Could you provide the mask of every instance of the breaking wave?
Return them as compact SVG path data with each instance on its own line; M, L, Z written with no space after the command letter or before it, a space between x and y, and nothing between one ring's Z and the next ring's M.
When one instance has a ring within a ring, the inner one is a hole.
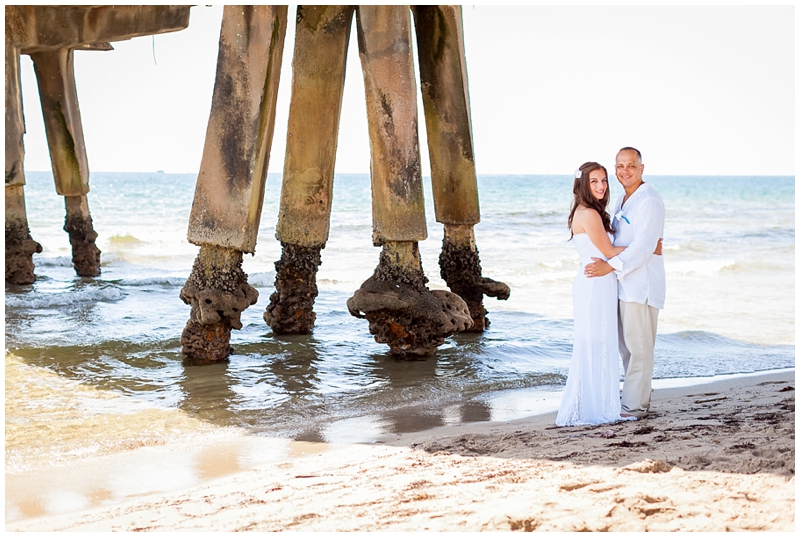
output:
M28 308L37 309L68 306L82 303L99 302L115 302L125 298L125 294L117 287L108 285L101 287L89 287L77 290L72 289L67 292L51 293L30 293L18 296L6 295L6 308Z

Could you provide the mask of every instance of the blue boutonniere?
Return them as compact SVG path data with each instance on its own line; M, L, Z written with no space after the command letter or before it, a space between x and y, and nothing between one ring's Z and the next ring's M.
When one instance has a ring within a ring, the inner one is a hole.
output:
M615 218L619 220L620 219L624 220L626 223L630 225L630 221L629 220L622 212L623 211L619 211L615 216Z

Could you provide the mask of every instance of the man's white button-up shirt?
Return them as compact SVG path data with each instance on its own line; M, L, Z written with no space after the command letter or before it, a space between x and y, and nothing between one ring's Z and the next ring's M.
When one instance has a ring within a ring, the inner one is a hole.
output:
M658 239L663 238L665 215L665 209L661 197L649 183L642 183L623 205L624 195L619 197L615 204L612 217L615 230L614 245L627 247L622 253L612 258L607 262L615 269L618 280L619 292L619 300L647 304L658 309L663 309L666 295L666 280L663 256L654 254Z

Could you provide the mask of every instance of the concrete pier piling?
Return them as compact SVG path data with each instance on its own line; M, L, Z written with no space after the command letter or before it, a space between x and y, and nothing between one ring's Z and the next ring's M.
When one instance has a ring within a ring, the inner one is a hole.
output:
M36 75L55 184L58 194L64 196L85 196L89 191L89 170L74 74L74 50L67 48L35 52L30 54Z
M475 168L461 11L461 6L445 6L427 5L413 7L419 61L421 88L431 166L431 176L436 220L444 225L443 246L439 261L441 275L451 290L465 300L471 314L473 325L470 331L479 332L487 328L489 323L483 303L483 294L505 300L510 296L510 290L506 284L483 277L474 234L474 225L480 222L477 181Z
M230 330L242 328L239 319L242 310L256 302L258 294L248 283L241 266L242 253L254 253L261 214L269 156L274 128L276 104L287 16L287 6L225 6L221 25L216 78L202 159L189 221L188 241L201 247L192 272L181 294L182 299L192 306L191 316L181 337L182 349L188 364L206 364L227 360L230 353Z
M20 60L20 50L8 40L8 31L5 46L5 186L21 186L25 184L24 169L24 149L23 136L25 131L21 87Z
M275 290L263 318L276 334L307 334L313 329L315 318L313 306L317 293L316 274L321 261L321 254L329 235L333 179L348 45L354 6L298 6L297 11L291 98L279 216L276 228L276 238L282 243L282 255L276 266Z
M30 237L24 195L25 180L23 164L24 156L23 136L25 127L23 118L20 79L19 49L6 40L5 49L5 234L5 282L15 284L30 284L35 282L34 265L31 255L42 252L42 247Z
M359 6L357 12L357 31L362 70L364 81L371 157L370 170L372 192L373 242L377 247L387 241L419 241L427 238L419 149L416 86L412 54L410 12L408 6Z
M74 75L73 50L66 48L31 53L38 84L46 132L57 193L65 197L66 216L64 229L69 235L73 257L73 265L79 276L93 277L100 275L100 251L95 244L98 234L94 231L87 196L89 189L89 171Z
M409 357L422 357L432 354L447 336L471 327L472 323L465 302L452 292L427 290L417 242L427 237L420 165L417 118L416 88L412 57L410 11L408 6L359 6L357 20L358 41L364 78L371 149L371 171L373 222L373 244L382 247L379 264L374 273L347 302L351 315L367 319L376 341L388 344L392 353Z

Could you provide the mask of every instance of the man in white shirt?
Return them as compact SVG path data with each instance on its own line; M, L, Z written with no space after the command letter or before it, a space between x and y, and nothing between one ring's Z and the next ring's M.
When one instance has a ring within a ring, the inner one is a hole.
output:
M625 192L616 202L612 213L615 246L626 246L625 251L607 261L597 258L585 267L586 277L599 277L615 271L618 279L620 352L622 358L625 376L621 398L622 414L640 417L649 412L658 312L664 307L666 284L663 257L654 253L659 240L663 235L665 212L663 201L653 187L642 179L644 167L640 151L631 147L626 147L617 152L615 173Z

